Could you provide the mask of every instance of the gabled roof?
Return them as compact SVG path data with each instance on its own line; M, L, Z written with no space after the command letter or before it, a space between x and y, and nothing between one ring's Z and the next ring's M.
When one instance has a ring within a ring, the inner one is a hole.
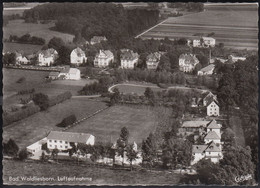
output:
M205 137L203 138L206 139L221 139L217 134L215 131L209 131Z
M203 153L205 151L208 146L209 145L192 145L192 153Z
M42 50L38 53L41 54L39 53L44 54L42 55L46 58L51 57L51 55L55 55L58 54L56 50L52 48L48 48L50 49Z
M80 70L76 68L70 68L68 73L71 74L77 74L75 73L80 72Z
M211 105L212 102L214 102L219 106L218 102L216 100L212 99L210 99L207 103L207 108L210 104Z
M66 141L70 142L81 143L86 143L88 139L89 139L91 135L92 136L91 134L80 133L66 132L55 131L51 131L47 137L47 139L58 140Z
M72 52L77 53L75 54L79 57L85 56L85 53L81 48L77 47L77 48L72 51Z
M146 59L149 60L149 59L153 59L160 60L161 54L158 52L154 52L156 53L152 53L148 55Z
M107 58L110 57L114 56L113 55L113 53L109 50L100 50L98 54L96 54L97 57L101 54L103 53Z
M180 59L184 59L185 60L184 63L186 64L190 64L194 65L198 63L199 61L196 57L195 55L191 54L181 54L179 58Z
M205 67L198 71L204 72L207 72L213 70L214 70L215 66L214 64L211 64Z
M131 50L125 50L127 51L123 51L120 57L122 61L123 60L133 60L139 57L140 56L136 53L135 53Z
M220 146L217 146L213 141L209 143L207 148L204 150L207 152L221 152L221 150Z
M183 122L183 123L181 127L185 128L186 127L196 128L197 127L206 127L206 125L211 121L187 121Z
M207 128L210 129L210 128L213 129L220 129L221 127L221 126L219 123L218 125L215 119L214 119L208 124Z

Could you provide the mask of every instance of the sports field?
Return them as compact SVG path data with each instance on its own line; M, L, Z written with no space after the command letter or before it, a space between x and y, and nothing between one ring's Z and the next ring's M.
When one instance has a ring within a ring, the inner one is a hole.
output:
M143 34L140 38L152 38L159 39L167 37L171 39L185 37L183 38L193 39L197 37L193 35L206 36L211 33L215 33L213 36L216 40L217 43L224 43L226 47L242 48L255 49L258 47L258 14L256 4L251 5L237 6L236 5L224 6L205 6L205 11L203 12L191 14L179 17L171 17L161 24L149 31Z
M41 139L46 136L52 130L62 130L54 125L59 123L66 117L74 113L78 120L88 116L101 109L106 107L106 103L102 102L91 101L84 98L73 98L65 101L52 107L51 107L46 111L39 112L29 117L17 122L11 124L3 128L3 140L6 141L10 138L14 139L20 148L25 147Z
M96 138L96 141L109 142L113 143L118 139L120 134L121 128L126 127L129 131L130 134L129 139L130 143L134 141L138 144L150 134L148 133L154 132L158 123L158 109L152 107L146 106L113 106L106 110L83 122L68 130L72 132L80 132L93 134Z

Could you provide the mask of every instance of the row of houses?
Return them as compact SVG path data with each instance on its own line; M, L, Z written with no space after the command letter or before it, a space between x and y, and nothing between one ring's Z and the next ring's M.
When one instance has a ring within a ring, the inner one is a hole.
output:
M189 46L198 47L208 48L211 47L215 47L216 43L216 40L214 38L210 37L199 37L201 38L196 38L192 40L188 39L187 42L187 43Z

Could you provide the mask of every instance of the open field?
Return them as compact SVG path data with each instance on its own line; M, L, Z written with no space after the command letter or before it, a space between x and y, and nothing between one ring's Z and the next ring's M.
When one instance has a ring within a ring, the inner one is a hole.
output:
M256 6L246 6L242 8L241 6L231 6L224 6L220 9L213 6L211 6L203 12L187 15L179 17L171 17L161 24L149 31L140 37L145 39L150 38L161 39L167 37L171 39L184 37L185 38L192 39L196 38L195 34L207 36L210 33L214 32L216 34L212 37L216 38L216 43L224 43L226 47L257 49L258 47L258 14Z
M22 52L26 55L28 55L36 53L42 49L43 45L37 45L27 44L15 43L3 42L3 51L6 52L13 52L17 51Z
M19 95L15 95L18 91L35 88L35 92L41 92L48 95L50 97L69 91L74 95L78 95L78 91L82 89L86 84L94 82L92 81L94 80L84 79L78 81L66 80L58 80L47 83L45 81L45 77L49 75L49 71L37 71L27 70L13 69L9 69L3 68L3 85L4 103L3 101L4 108L8 108L13 105L19 103L21 96ZM22 83L16 83L22 76L26 80Z
M8 3L5 3L3 10L3 14L4 16L9 15L18 14L22 16L24 11L24 10L32 8L38 5L42 4L44 3L27 3L24 5L23 6L11 7L8 6Z
M118 88L120 92L125 93L125 94L128 93L128 94L135 93L138 95L143 95L147 87L150 87L154 92L161 91L164 89L157 87L159 86L153 85L155 86L145 86L141 87L137 86L121 85L119 85L115 87Z
M124 126L128 129L130 134L129 139L130 143L134 141L138 144L142 142L142 140L146 138L150 133L154 131L157 125L157 114L156 108L149 107L143 106L113 106L106 110L85 121L84 121L67 131L74 132L85 132L93 134L96 138L96 141L109 142L114 143L118 139L121 130Z
M75 164L70 166L62 164L55 164L36 162L25 162L9 160L3 160L3 183L6 184L45 184L75 184L110 185L116 185L120 184L129 185L141 185L175 185L179 182L181 175L172 173L160 172L138 171L117 170L113 170L105 168L89 167L79 166ZM9 181L9 176L16 177L27 177L31 176L51 178L55 178L55 181L35 182L25 182L21 180L17 182ZM67 176L68 177L72 177L76 176L78 178L84 177L85 178L92 178L92 181L68 181L64 182L56 180L58 176L61 177ZM45 173L48 172L48 174Z
M106 107L106 104L103 102L99 102L87 100L84 98L74 98L61 103L56 105L50 108L46 111L39 112L27 118L20 121L14 123L3 128L3 140L6 141L10 138L14 139L20 148L25 147L41 139L46 136L49 131L54 130L61 130L61 128L54 126L66 117L72 114L76 115L77 119L81 119L90 115L102 108Z
M64 42L68 42L66 43L72 42L74 36L72 35L59 32L48 29L52 27L56 24L53 22L46 24L44 24L24 23L24 20L11 20L13 21L9 21L8 25L4 27L3 28L3 38L5 39L9 38L10 35L15 35L20 36L24 35L28 33L32 36L40 37L46 40L46 45L50 39L54 37L58 37L62 38Z

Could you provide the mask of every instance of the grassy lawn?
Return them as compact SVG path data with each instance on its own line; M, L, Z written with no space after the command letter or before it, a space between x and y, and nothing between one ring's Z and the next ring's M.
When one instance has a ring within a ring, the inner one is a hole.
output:
M72 132L87 132L92 134L96 137L96 141L109 142L115 142L118 138L122 127L126 127L129 131L130 135L128 140L131 142L135 141L137 144L142 142L142 140L146 138L149 134L154 131L158 123L158 119L157 115L158 113L155 108L151 107L141 106L113 106L106 110L85 121L84 121L68 130Z
M173 38L179 38L183 37L192 39L196 33L204 34L205 37L210 33L214 32L215 33L213 37L216 38L216 43L224 43L226 47L244 48L257 49L257 36L258 31L257 26L258 19L257 12L257 5L253 5L249 9L248 6L243 7L239 6L224 6L220 9L215 9L211 7L206 9L206 11L188 15L177 17L171 17L167 19L164 23L159 25L153 29L143 35L142 38L162 38L166 37Z
M135 93L139 95L143 95L146 89L146 87L150 87L152 85L144 85L144 87L136 86L123 85L119 85L115 87L118 88L120 92L125 93L125 94L128 93L128 94ZM157 87L159 86L154 85L156 86L152 86L151 88L154 92L158 91L162 91L164 89Z
M32 54L36 53L42 49L43 45L35 45L27 44L15 43L3 42L3 51L8 52L21 51L25 53L26 55L28 54Z
M28 33L32 36L40 37L45 39L47 45L50 39L54 37L59 37L63 39L63 41L67 43L72 42L74 36L72 35L59 32L48 29L52 27L56 24L53 22L46 24L44 24L24 23L24 20L11 20L13 21L9 21L8 25L4 27L3 28L3 38L5 39L9 38L10 35L14 35L21 36Z
M39 140L44 137L52 130L60 130L62 129L55 126L59 122L66 117L72 114L76 115L77 119L80 119L89 115L93 113L102 108L106 107L106 103L87 100L83 98L78 98L76 99L72 99L65 101L50 108L47 111L39 112L27 118L20 121L14 123L8 126L3 128L3 140L5 141L11 138L16 141L20 148L25 147Z
M31 162L26 162L7 160L3 160L3 183L6 184L56 184L75 184L110 185L114 184L127 185L135 185L139 184L146 185L174 185L178 184L181 175L172 173L162 172L136 171L119 170L115 170L104 168L90 167L86 167L75 165L70 165L68 168L68 165ZM21 181L15 182L9 181L9 176L16 177L20 176L30 177L37 176L35 177L55 178L55 180L51 182L27 182ZM76 176L78 178L84 177L85 178L92 178L92 181L84 181L80 182L70 181L63 182L57 181L57 176L62 177L66 176L68 177L72 177Z
M15 95L18 91L27 89L31 89L34 88L36 92L41 92L46 94L51 97L60 94L64 92L69 91L74 95L78 95L78 91L82 89L86 84L94 82L92 81L94 80L84 79L76 81L70 80L59 80L53 81L50 83L46 83L45 81L45 77L49 75L49 71L39 71L11 69L5 69L4 67L3 72L3 82L4 104L4 108L9 108L10 106L18 104L22 96L16 95ZM19 79L24 76L25 80L23 83L16 83L18 79Z

